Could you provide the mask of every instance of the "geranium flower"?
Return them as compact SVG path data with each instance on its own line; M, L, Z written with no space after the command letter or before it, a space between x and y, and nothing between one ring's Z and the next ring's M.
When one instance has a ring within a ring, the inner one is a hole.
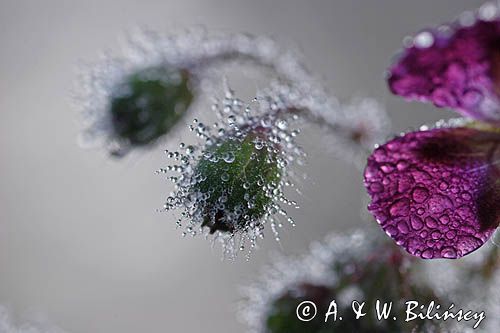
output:
M426 259L439 258L459 258L479 248L490 238L500 222L500 75L500 20L497 15L498 9L495 5L487 4L473 15L465 14L455 23L444 28L424 31L417 35L404 51L400 59L390 68L389 85L393 92L406 98L432 102L440 107L449 107L472 119L433 129L424 128L420 131L404 134L377 148L369 158L365 173L365 185L372 199L369 209L387 234L410 253Z

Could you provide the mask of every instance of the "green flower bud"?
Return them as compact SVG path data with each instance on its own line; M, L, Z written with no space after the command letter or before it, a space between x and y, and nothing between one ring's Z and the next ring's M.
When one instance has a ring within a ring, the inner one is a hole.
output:
M212 234L216 231L233 233L238 230L244 230L252 221L256 224L267 212L271 205L273 197L273 190L277 190L281 177L281 173L277 160L277 152L270 146L265 144L265 133L250 132L243 138L230 138L208 147L195 168L195 173L200 180L192 187L192 191L202 198L199 202L199 210L203 217L202 226L207 226Z
M117 86L112 95L110 110L112 118L112 125L116 135L133 145L141 146L149 144L165 134L174 126L185 113L194 98L189 85L189 76L186 71L178 70L173 70L167 67L151 67L135 73L125 78L123 82Z
M224 98L213 105L211 109L217 113L218 122L208 126L195 119L189 129L196 134L200 143L191 145L180 143L178 151L166 151L166 157L171 161L168 166L157 171L161 174L171 174L166 178L174 184L174 189L166 199L163 207L163 211L183 210L175 225L184 228L181 235L215 234L214 240L221 244L225 258L233 259L249 245L247 258L256 246L258 239L263 238L266 229L270 229L275 239L279 241L279 230L284 224L295 225L293 218L286 212L288 207L298 208L297 202L286 197L284 189L297 186L290 176L295 173L292 169L295 163L300 165L305 154L295 140L300 131L292 126L300 119L292 113L289 117L275 111L277 104L257 103L255 109L236 98L229 89Z

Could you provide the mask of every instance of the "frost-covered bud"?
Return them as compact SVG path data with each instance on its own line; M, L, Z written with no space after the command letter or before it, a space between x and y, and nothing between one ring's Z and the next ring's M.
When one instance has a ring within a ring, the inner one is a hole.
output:
M407 300L417 300L422 304L428 304L432 301L445 305L444 298L438 299L424 279L417 278L416 261L390 243L364 233L357 232L350 236L332 236L322 243L314 243L309 253L299 258L282 258L277 260L263 271L263 277L243 290L246 298L241 305L240 312L241 317L249 326L249 333L291 333L356 332L365 333L437 332L448 331L436 321L422 320L408 322L404 321ZM377 299L381 302L380 306L381 312L384 305L392 302L390 314L386 320L378 320L376 307ZM364 302L363 311L366 315L358 319L352 307L353 301ZM394 315L398 320L393 320Z
M234 97L232 91L227 91L225 98L214 104L213 109L218 117L218 121L210 127L195 119L189 128L202 140L200 144L187 145L181 142L179 151L167 151L167 157L174 161L165 168L160 169L159 173L177 173L166 178L175 184L175 190L168 196L164 206L164 211L179 209L183 212L177 222L178 227L185 225L183 235L205 233L215 234L215 238L222 243L225 258L234 258L236 253L235 249L243 250L248 240L250 244L250 250L256 246L257 239L263 237L265 228L270 227L275 239L279 242L279 230L285 223L294 226L294 221L284 209L288 207L298 208L297 202L286 198L285 189L297 186L292 179L298 176L293 168L294 164L301 165L305 155L294 139L301 131L293 126L300 121L300 116L288 110L272 108L266 103L256 103L252 105L244 105L242 101Z
M273 196L273 191L278 186L281 176L277 160L277 153L270 147L264 147L263 143L266 139L265 133L251 132L243 138L231 138L208 147L202 158L198 163L195 172L201 181L193 185L192 190L197 196L201 196L207 199L201 201L200 208L204 214L202 226L209 226L211 234L217 231L230 232L247 227L249 223L258 221L266 214Z
M117 136L133 145L141 146L149 144L165 134L179 121L193 100L193 94L189 85L189 75L187 71L171 69L167 66L143 69L124 78L113 91L111 96L110 109L113 128Z

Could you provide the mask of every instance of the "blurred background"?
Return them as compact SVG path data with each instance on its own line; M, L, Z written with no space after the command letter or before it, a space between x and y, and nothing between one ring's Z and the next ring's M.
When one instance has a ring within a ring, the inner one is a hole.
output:
M299 46L313 72L320 74L331 92L342 100L361 95L375 97L386 106L393 122L393 133L450 116L451 112L436 109L428 105L408 103L389 94L383 78L383 72L406 35L427 26L449 21L466 9L473 9L483 3L477 0L311 0L307 1L291 0L182 0L121 0L53 1L0 0L0 302L21 313L41 313L66 331L78 333L197 332L245 332L245 327L237 321L235 314L239 286L252 280L273 251L291 254L304 252L311 241L320 239L328 232L352 229L372 222L361 218L365 203L361 172L325 153L325 144L312 128L304 132L300 140L309 155L308 178L301 185L303 196L298 199L302 208L292 213L297 223L296 229L284 228L281 233L281 246L269 236L246 263L243 257L234 262L222 261L220 248L214 248L202 237L182 239L174 224L175 214L156 213L172 188L155 170L166 165L162 146L118 161L109 159L103 150L81 150L75 141L80 128L77 110L71 102L70 91L75 79L75 67L79 60L96 61L104 49L120 54L119 39L127 31L139 25L165 32L195 25L204 25L210 30L271 35L286 44ZM186 129L168 145L175 146L179 141L191 142L195 139ZM255 85L238 85L244 96L251 97L255 92Z

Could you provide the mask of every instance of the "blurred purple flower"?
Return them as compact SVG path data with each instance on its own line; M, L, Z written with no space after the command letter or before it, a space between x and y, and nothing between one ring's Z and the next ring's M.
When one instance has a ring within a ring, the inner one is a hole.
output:
M480 9L477 15L473 16L469 13L462 15L460 19L453 23L436 29L425 30L416 35L407 45L399 59L390 67L388 81L391 91L410 100L416 100L434 103L438 107L446 107L454 109L463 115L484 121L500 123L500 20L497 15L498 9L494 4L487 4Z

